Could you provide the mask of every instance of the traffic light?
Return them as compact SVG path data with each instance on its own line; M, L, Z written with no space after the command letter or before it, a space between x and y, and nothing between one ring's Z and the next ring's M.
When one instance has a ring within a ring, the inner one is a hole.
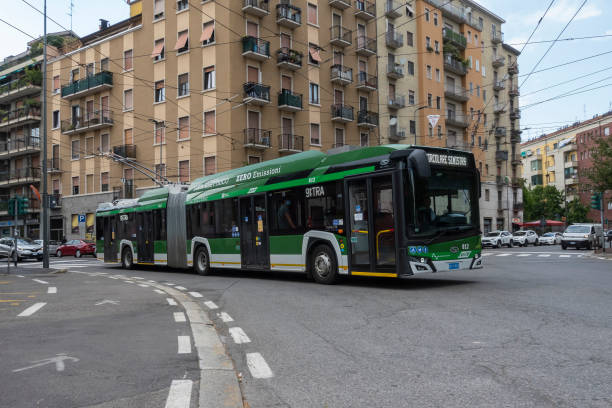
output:
M597 210L601 210L601 193L593 193L591 197L591 208Z
M29 202L28 198L24 197L20 197L16 200L18 200L18 213L19 215L23 215L27 213L27 209L29 208Z
M10 197L8 203L8 214L9 216L13 216L15 211L15 199L12 197Z

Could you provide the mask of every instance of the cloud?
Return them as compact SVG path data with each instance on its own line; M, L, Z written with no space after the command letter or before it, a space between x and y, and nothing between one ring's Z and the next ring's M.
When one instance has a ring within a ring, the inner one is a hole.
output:
M546 21L552 22L567 23L572 17L581 3L581 1L561 0L556 2L548 12L545 18ZM603 14L602 10L592 3L587 3L580 11L574 20L584 20L597 17ZM546 9L542 9L530 14L525 17L525 22L532 24L536 24L544 13Z

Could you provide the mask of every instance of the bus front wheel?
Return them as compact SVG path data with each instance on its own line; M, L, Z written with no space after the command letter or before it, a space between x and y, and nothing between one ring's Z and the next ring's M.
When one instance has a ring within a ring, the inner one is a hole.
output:
M312 276L317 283L326 284L333 284L336 282L338 275L337 270L338 270L335 256L331 249L328 245L319 245L311 252L310 267L310 271Z
M210 271L209 262L208 252L204 246L200 246L196 251L194 262L194 267L196 272L200 275L208 275Z
M132 252L129 247L126 246L123 250L122 252L121 259L122 267L125 269L132 269L133 267L133 257Z

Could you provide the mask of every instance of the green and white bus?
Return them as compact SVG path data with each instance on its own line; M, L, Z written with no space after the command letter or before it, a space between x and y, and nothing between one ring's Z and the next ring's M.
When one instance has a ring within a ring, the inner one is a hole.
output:
M188 186L169 185L148 191L139 198L101 204L97 210L96 228L98 258L107 262L121 263L124 268L131 268L134 264L165 265L176 268L191 268L205 276L212 269L272 270L306 273L319 283L332 283L341 275L351 275L405 278L421 273L482 268L478 201L480 193L479 176L472 153L442 148L401 145L385 145L357 149L334 154L309 151L200 178Z

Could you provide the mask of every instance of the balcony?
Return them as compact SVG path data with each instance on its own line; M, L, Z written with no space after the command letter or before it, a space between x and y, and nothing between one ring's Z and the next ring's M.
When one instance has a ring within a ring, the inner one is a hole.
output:
M462 128L468 128L470 121L467 116L462 113L458 113L448 109L445 120L447 126L450 126Z
M68 100L78 98L113 88L113 74L107 71L103 71L97 74L92 75L68 85L62 86L61 91L61 97Z
M405 107L405 96L394 96L390 95L388 99L388 105L387 103L388 109L394 110L397 110Z
M88 113L83 116L74 117L68 120L61 120L61 130L62 134L69 135L106 128L113 126L113 111L95 111L97 112Z
M247 14L249 14L258 17L263 17L269 15L269 0L244 0L242 11Z
M330 44L340 47L346 47L352 45L352 31L342 26L337 25L330 28Z
M358 77L358 81L355 88L365 91L376 91L377 87L377 77L375 76L369 75L365 72L359 72Z
M365 36L361 36L356 39L357 43L356 52L359 56L360 55L368 57L376 54L377 51L376 40Z
M362 0L355 0L355 17L360 18L367 21L374 19L376 16L376 3Z
M341 104L335 104L331 106L331 120L335 122L344 122L342 123L350 122L354 120L354 110L352 106L345 105Z
M339 64L334 64L336 65L332 65L330 75L330 82L341 85L347 85L353 82L353 69Z
M404 77L404 67L402 64L389 61L388 65L387 66L387 77L389 78L396 79L400 79Z
M277 24L291 29L298 28L301 24L301 10L300 8L290 4L279 4L276 6L277 16Z
M508 151L506 150L497 150L495 153L495 160L499 162L508 160Z
M389 140L395 142L401 141L402 140L406 138L406 131L404 128L400 128L396 125L394 126L389 126L388 135Z
M510 113L510 119L513 120L517 120L521 118L521 114L520 109L512 109Z
M28 167L28 168L15 169L8 171L0 172L0 186L4 187L17 186L15 185L27 184L40 181L41 173L39 168Z
M461 49L465 49L467 45L467 38L461 34L447 27L443 27L443 42L451 44Z
M242 56L255 60L264 61L270 58L270 45L269 41L258 38L251 36L247 36L242 38Z
M506 185L508 181L505 176L496 176L496 183L498 186L502 186Z
M520 95L520 91L518 87L513 87L509 89L509 96L514 97L518 97Z
M467 69L466 65L462 62L454 58L453 54L444 54L444 66L445 70L449 71L458 75L465 76L467 73Z
M520 143L521 141L521 135L522 131L517 129L513 129L512 131L511 129L511 137L510 139L511 143Z
M283 90L278 93L278 109L280 110L294 112L302 110L302 94L296 94L288 90Z
M572 167L577 168L578 166L578 161L574 160L564 161L564 167L566 168L570 168Z
M518 74L519 71L518 64L515 62L508 66L508 72L510 75L514 75Z
M377 113L369 111L364 110L360 110L358 113L357 125L360 127L368 128L372 129L378 127L379 118Z
M504 127L495 127L495 137L498 138L504 138L506 135L506 128Z
M578 179L577 175L573 175L569 177L566 177L564 183L567 187L567 185L572 185L577 184L579 180Z
M497 31L491 31L491 39L492 43L497 44L502 43L503 41L503 32L495 30Z
M470 97L469 95L469 91L461 86L457 85L453 86L447 83L445 87L445 97L459 102L464 102L468 101Z
M270 86L267 86L260 83L248 82L243 84L244 94L243 103L248 103L256 105L265 105L270 103Z
M244 148L251 148L260 150L264 150L270 148L271 138L271 131L257 128L245 128L244 131Z
M522 165L522 159L520 155L519 154L515 154L511 156L511 163L513 166L517 166Z
M0 141L0 160L4 159L4 156L9 156L16 157L14 156L36 153L40 152L41 146L40 139L33 137L26 137L20 136L23 138L17 139L11 139L7 141Z
M431 0L430 3L431 3L442 11L443 16L444 16L455 22L463 24L463 23L467 23L467 14L463 7L458 7L452 4L447 0Z
M502 56L497 56L493 58L492 62L492 66L495 68L499 68L505 65L505 58Z
M304 151L303 144L304 136L298 136L290 133L288 134L283 134L279 135L279 153L295 153Z
M298 51L283 47L277 51L277 67L283 68L294 71L300 69L302 65L303 54Z
M343 10L349 8L351 5L351 0L329 0L329 4L332 8L333 7Z
M62 163L61 159L56 157L52 157L47 160L47 172L51 174L57 174L62 172Z
M505 89L506 85L504 80L500 80L498 81L494 81L493 86L494 91L500 91L504 89Z
M494 113L499 114L505 113L506 111L506 104L502 102L499 102L494 104L493 109Z
M35 105L25 106L12 111L4 112L6 111L0 111L0 131L7 131L11 128L30 124L41 121L41 108L37 103Z
M125 144L127 145L123 145L113 146L112 150L114 154L126 158L136 159L136 145L130 144Z
M388 31L385 36L385 38L386 46L390 48L395 49L400 47L403 46L403 34L400 33L396 31Z
M33 82L24 77L0 85L0 104L8 104L10 101L31 95L40 94L41 90L40 81Z
M398 0L387 0L385 3L385 14L387 18L394 19L402 16L403 7L406 5L402 4L401 5L396 1Z

